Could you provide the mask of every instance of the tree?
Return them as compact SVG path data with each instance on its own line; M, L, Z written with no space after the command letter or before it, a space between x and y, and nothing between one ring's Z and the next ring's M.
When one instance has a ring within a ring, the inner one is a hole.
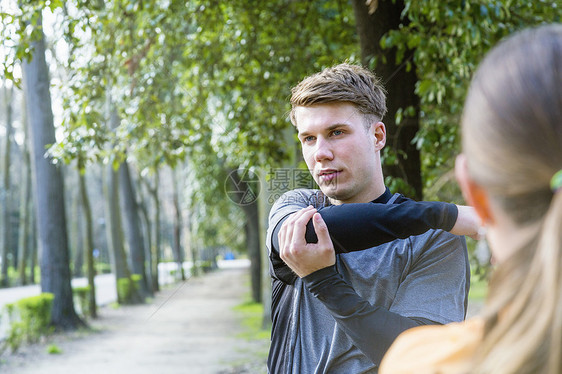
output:
M152 202L152 217L144 210L144 214L146 222L148 238L152 268L150 272L151 276L152 288L154 292L159 291L159 282L158 284L159 274L158 265L160 262L160 244L161 240L160 217L160 200L158 195L159 175L157 169L153 176L153 185L145 178L141 177L139 178L142 182L148 193Z
M143 299L141 295L134 285L127 262L124 246L121 214L119 208L119 180L113 162L107 168L105 191L106 198L105 203L106 207L105 211L106 215L108 243L110 248L112 270L115 275L117 288L118 302L124 304L131 304L142 303ZM115 129L119 120L118 116L109 99L108 107L110 111L109 118L110 127Z
M94 246L92 217L90 201L88 195L85 178L85 171L80 162L82 160L78 159L79 179L79 188L80 198L84 220L85 233L83 243L83 247L82 251L86 259L86 263L88 284L88 309L92 318L97 318L96 288L94 279L95 273L93 252Z
M141 293L147 296L152 294L150 287L151 283L147 277L146 266L145 245L141 229L138 204L127 162L123 161L119 167L118 173L119 179L121 209L123 213L123 220L126 230L127 241L129 249L129 253L132 272L140 276L139 284Z
M387 145L383 153L384 169L387 184L391 184L391 189L404 192L419 200L423 197L423 190L420 157L420 153L413 141L419 129L419 99L415 92L417 80L415 67L411 61L414 51L409 49L383 48L379 42L383 36L390 31L399 29L403 23L402 14L404 10L404 2L400 0L392 1L388 0L372 1L369 8L364 0L354 0L353 4L361 51L361 60L363 65L371 67L383 83L387 91L387 114L384 120L387 130ZM397 55L398 50L402 55Z
M45 59L45 49L43 32L40 28L36 30L36 38L29 43L33 51L32 57L27 57L22 64L24 88L26 100L32 145L31 149L35 192L36 212L39 243L42 252L41 257L41 291L55 294L53 304L51 318L53 325L65 329L72 329L84 324L75 312L71 287L64 201L64 187L60 168L52 163L51 158L45 155L48 146L55 143L55 135L49 87L49 77L47 65ZM33 26L41 27L41 13L36 14L37 23Z
M3 225L2 240L2 259L0 281L0 286L5 287L9 285L8 274L10 243L11 226L10 221L10 200L8 196L10 189L11 176L10 171L10 166L12 130L12 123L13 117L12 113L13 84L9 89L6 80L4 83L4 105L6 116L5 120L6 128L4 154L3 173L2 188L0 192L2 211L2 221Z
M238 204L244 213L245 217L245 228L247 252L251 262L250 274L251 278L252 299L257 302L262 302L262 291L261 287L262 275L262 266L261 261L263 244L260 234L260 221L258 195L259 197L259 185L260 181L258 176L249 170L241 169L243 170L230 170L228 180L231 190L229 197Z
M85 240L83 236L84 229L83 225L84 221L80 219L75 219L70 222L69 231L70 254L71 260L73 277L82 277L84 274L83 270L84 258L84 253L82 244ZM80 186L80 180L78 180L78 189L71 198L70 207L71 210L70 217L82 217L82 206ZM72 190L68 185L65 187L67 191ZM81 177L78 172L78 177Z
M173 227L173 231L172 250L174 255L174 259L177 265L178 278L183 281L185 281L185 275L183 266L184 258L184 252L181 239L182 217L179 199L178 186L176 174L176 170L172 170L172 194L173 206L174 210Z
M416 80L414 92L419 97L420 109L416 113L420 118L420 129L412 140L422 155L422 171L426 198L453 201L462 200L452 173L455 156L459 150L459 124L465 94L473 72L487 50L505 36L519 29L545 22L560 22L561 18L559 8L556 3L547 1L531 2L520 0L500 0L480 2L456 1L420 1L404 0L402 9L400 2L392 3L394 7L401 9L400 22L394 29L387 30L376 42L385 50L395 51L396 64L415 69ZM371 1L373 5L378 3L379 8L391 5L389 1ZM410 114L408 106L402 105L399 115Z
M31 164L29 150L29 140L27 119L25 115L26 110L24 106L22 116L22 123L24 136L22 148L22 170L20 184L20 200L19 223L18 244L19 262L18 266L19 280L20 285L24 285L28 283L28 279L26 275L26 267L29 265L31 272L29 280L33 282L35 268L33 260L35 256L36 250L31 248L31 244L35 243L31 239L31 235L32 213L33 205L31 201L32 197Z
M230 170L256 170L261 166L269 168L280 167L285 159L292 157L286 151L295 149L280 142L279 134L291 126L285 116L291 86L308 74L351 55L355 41L354 34L344 27L350 24L350 12L337 1L305 2L286 1L281 4L256 1L233 1L214 7L194 5L193 21L198 27L193 29L188 64L183 77L192 84L194 104L191 114L195 120L192 147L188 150L197 178L205 181L203 195L217 196L224 183L212 183L211 179L225 180ZM261 284L260 273L269 271L268 267L260 269L260 256L264 250L264 243L260 241L260 233L266 230L258 216L257 206L249 205L243 207L246 231L246 247L252 260L252 294L255 300L261 300ZM295 137L288 137L289 142L296 142Z

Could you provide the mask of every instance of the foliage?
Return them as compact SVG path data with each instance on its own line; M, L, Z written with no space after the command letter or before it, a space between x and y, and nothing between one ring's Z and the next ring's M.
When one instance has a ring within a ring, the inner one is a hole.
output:
M286 117L289 88L304 76L336 62L352 58L357 48L351 7L343 1L294 2L289 0L270 2L240 0L218 3L206 1L135 1L115 0L105 2L61 1L37 2L36 11L47 5L59 18L57 40L66 44L70 53L64 58L65 78L58 89L62 92L64 113L56 143L50 149L51 157L64 162L75 161L80 171L93 162L102 162L116 166L126 158L136 161L143 173L150 173L164 163L173 167L187 156L195 179L192 201L203 201L207 207L194 207L201 227L219 233L214 237L199 231L208 241L226 241L242 228L230 226L228 222L240 222L240 212L224 197L224 172L241 167L250 169L266 165L273 168L289 156L283 141L278 135L291 126ZM119 117L117 129L108 128L111 104Z
M62 349L56 345L55 344L51 344L47 346L46 350L48 354L62 354Z
M95 263L97 273L106 274L112 273L111 272L111 265L107 263L100 262L96 262L96 265Z
M202 201L205 207L193 206L200 227L216 231L223 243L229 243L228 239L236 238L243 227L225 227L223 217L234 217L240 214L236 206L226 198L224 184L231 170L244 169L258 173L260 167L274 168L290 157L285 137L280 135L289 129L294 131L286 116L291 86L295 85L302 77L334 63L351 58L357 49L357 42L352 22L351 8L339 1L300 2L286 1L277 2L243 1L238 0L209 6L205 1L195 4L195 22L198 26L190 37L189 59L193 64L184 77L192 87L195 99L190 136L189 164L195 181L192 201L197 204ZM225 222L242 223L241 219L229 220Z
M130 278L121 278L117 279L117 289L118 299L120 303L128 303L132 300L134 293L140 289L139 283L143 277L138 274L132 274Z
M83 317L91 316L91 312L89 306L89 298L90 286L86 286L82 287L73 287L73 294L77 300L77 304L81 313Z
M31 343L37 342L39 338L51 332L51 311L54 295L50 293L42 293L39 295L22 299L14 303L8 304L5 306L11 321L7 339L7 343L13 351L16 351L24 341Z
M415 139L416 145L422 152L422 165L425 183L426 197L432 199L437 198L452 200L460 196L455 183L447 183L454 180L452 170L455 157L459 149L459 124L464 99L471 77L479 62L489 48L497 43L500 39L521 28L548 22L560 22L560 12L556 2L544 1L527 2L522 0L466 1L439 1L435 0L413 1L405 1L402 27L386 34L380 41L381 46L388 48L393 47L397 48L397 63L412 60L419 79L416 86L416 93L420 97L422 126Z
M0 34L7 52L1 55L5 76L15 79L16 64L30 53L29 44L41 28L35 21L40 9L47 9L58 19L50 43L64 46L68 52L58 57L64 68L60 86L63 114L57 130L57 143L50 148L51 155L61 162L73 162L82 171L92 163L119 165L125 159L135 162L142 176L151 173L165 165L187 169L186 184L195 243L202 248L228 244L236 250L243 250L243 214L227 197L225 184L229 171L240 168L257 172L261 169L274 170L295 157L287 133L295 132L287 118L289 91L300 79L329 65L347 60L355 62L359 48L351 5L345 0L295 1L234 0L225 2L133 0L87 1L27 0L21 2L24 11L2 9ZM459 146L458 124L468 83L479 61L487 50L504 36L524 26L561 20L556 2L512 0L472 1L405 0L402 27L386 34L380 41L383 47L397 49L397 62L416 70L419 79L416 90L421 100L421 129L414 141L422 153L426 198L453 201L461 199L451 169ZM396 116L397 123L410 114L413 108L403 108ZM407 187L396 180L387 180L391 187L402 192ZM385 162L393 164L397 155L389 149L384 155ZM111 113L118 117L116 129L109 126Z

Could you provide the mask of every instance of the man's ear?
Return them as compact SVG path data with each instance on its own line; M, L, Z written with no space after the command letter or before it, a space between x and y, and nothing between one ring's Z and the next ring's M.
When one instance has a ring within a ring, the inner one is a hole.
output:
M386 142L386 129L384 123L380 121L372 125L374 127L375 151L379 151L385 146Z
M468 204L474 207L476 212L480 218L483 225L493 223L493 215L491 210L489 196L487 192L471 178L468 172L468 168L466 156L463 154L457 155L455 166L455 173L457 181L461 189L464 198L467 203Z

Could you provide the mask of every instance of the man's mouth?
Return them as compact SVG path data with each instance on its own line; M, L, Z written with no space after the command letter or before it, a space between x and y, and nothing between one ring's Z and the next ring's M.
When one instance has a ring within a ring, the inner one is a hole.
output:
M320 181L329 182L331 182L335 180L337 176L341 173L341 171L333 169L324 169L326 170L322 170L318 173L319 179Z

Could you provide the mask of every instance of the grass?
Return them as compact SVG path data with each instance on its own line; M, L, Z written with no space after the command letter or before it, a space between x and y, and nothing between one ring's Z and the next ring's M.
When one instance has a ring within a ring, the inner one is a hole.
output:
M51 344L47 346L46 350L48 354L62 354L62 350L56 345L55 344Z
M245 340L252 343L239 351L244 353L244 357L237 361L228 363L235 371L232 372L263 372L265 367L266 362L269 349L270 339L270 329L263 326L263 318L264 308L262 304L251 301L247 301L233 308L240 318L241 324L243 328L241 332L236 335L237 338Z
M469 294L469 300L480 301L484 301L486 297L487 294L488 284L487 280L482 279L476 280L472 279Z
M264 328L263 323L263 318L264 308L262 304L251 301L247 301L233 308L242 318L242 324L245 328L243 332L238 335L241 338L252 340L270 339L270 332L269 328Z

